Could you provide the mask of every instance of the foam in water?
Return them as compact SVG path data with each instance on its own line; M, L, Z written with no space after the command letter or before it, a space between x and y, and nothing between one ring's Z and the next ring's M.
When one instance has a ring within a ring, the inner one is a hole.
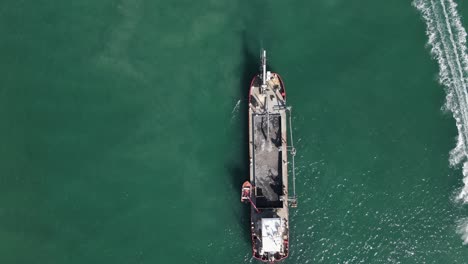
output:
M457 200L468 203L468 148L467 144L468 132L468 94L467 90L468 76L468 58L466 50L466 38L467 34L462 25L460 17L456 9L457 4L450 0L416 0L412 3L421 13L424 20L427 26L426 32L429 38L428 43L431 49L431 54L437 59L439 66L439 81L445 87L446 93L446 104L444 109L451 111L455 120L458 131L457 143L455 148L450 153L450 165L455 166L463 163L463 179L464 185L460 192L457 196Z
M241 102L241 100L238 100L231 113L234 114L238 112Z
M461 235L463 242L464 245L467 245L468 243L468 218L464 218L458 222L457 228L457 232L460 236Z
M237 117L240 107L242 100L238 100L236 104L231 112L231 122Z

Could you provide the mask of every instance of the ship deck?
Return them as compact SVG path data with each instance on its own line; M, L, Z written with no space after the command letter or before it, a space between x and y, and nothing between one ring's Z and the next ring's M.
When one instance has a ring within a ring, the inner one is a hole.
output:
M284 93L284 88L278 75L269 72L266 84L263 88L260 76L255 77L251 85L249 111L249 141L250 163L250 181L254 187L254 194L252 198L259 211L252 207L251 214L251 222L254 256L264 261L273 259L277 260L282 259L288 255L289 228L288 203L288 173L287 166L288 162L287 145L287 118ZM270 235L265 238L266 230L262 230L262 225L269 221L279 224L274 231L276 238L282 240L273 251L267 250L275 243Z
M255 188L256 204L258 208L279 208L283 207L283 203L280 199L283 192L282 168L281 141L281 114L259 114L253 116L252 124L253 132L253 156L254 166L253 170L255 181Z

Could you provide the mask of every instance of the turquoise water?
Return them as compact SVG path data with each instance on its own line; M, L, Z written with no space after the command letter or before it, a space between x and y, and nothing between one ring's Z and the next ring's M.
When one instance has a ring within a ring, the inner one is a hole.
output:
M430 52L425 20L410 1L298 1L293 4L282 1L125 1L35 2L3 1L0 10L0 121L0 263L252 263L246 208L239 202L240 184L248 178L246 127L246 93L251 76L256 74L260 47L268 49L270 68L282 74L293 110L293 127L298 153L296 161L299 208L291 210L291 256L283 263L465 263L468 255L458 226L468 215L468 208L455 199L463 186L461 165L449 166L449 153L456 145L458 132L452 113L441 110L447 93L438 81L439 63ZM458 7L462 17L468 16L468 6L464 3Z

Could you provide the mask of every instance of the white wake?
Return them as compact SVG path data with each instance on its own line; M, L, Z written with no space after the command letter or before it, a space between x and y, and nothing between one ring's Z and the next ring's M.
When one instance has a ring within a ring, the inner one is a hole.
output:
M241 105L241 100L238 100L231 113L231 114L235 114L239 111L240 103Z
M231 113L231 121L230 119L231 123L235 118L237 118L241 104L242 100L238 100L236 104L232 110Z
M457 226L457 233L462 236L461 237L463 241L463 244L466 245L468 244L468 218L465 218L458 221Z
M468 204L468 94L467 90L468 76L468 58L466 50L466 32L462 25L460 17L456 9L457 5L453 0L416 0L412 3L422 14L422 16L427 26L428 43L431 48L432 55L437 59L439 66L439 82L444 85L447 94L445 108L451 111L456 121L458 132L458 138L456 146L450 153L450 164L453 166L463 163L464 186L458 195L456 199Z
M456 121L456 125L458 130L458 137L456 146L450 153L450 166L456 166L463 163L463 179L464 185L457 196L457 200L465 204L468 204L468 94L467 90L468 76L468 59L466 51L466 38L467 34L461 22L460 16L456 10L457 4L452 0L414 0L413 5L420 11L427 26L426 32L429 38L428 44L431 48L432 55L437 59L439 66L439 81L445 87L446 93L446 103L445 108L451 111ZM468 244L468 218L459 221L457 225L457 232L461 237L464 244Z

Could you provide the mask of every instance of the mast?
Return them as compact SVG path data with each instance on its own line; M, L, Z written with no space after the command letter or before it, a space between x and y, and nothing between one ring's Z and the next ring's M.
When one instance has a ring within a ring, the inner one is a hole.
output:
M266 50L262 50L261 60L262 66L262 87L261 91L263 94L266 87L266 74L267 76L266 67Z
M266 50L263 50L262 55L262 60L261 58L262 66L262 85L266 85Z

